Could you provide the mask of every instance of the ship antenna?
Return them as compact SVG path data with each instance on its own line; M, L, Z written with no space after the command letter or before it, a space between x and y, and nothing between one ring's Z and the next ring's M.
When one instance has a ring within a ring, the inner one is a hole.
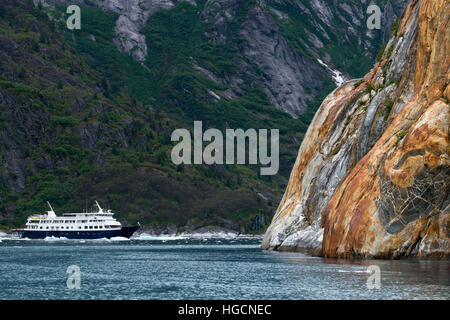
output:
M99 213L103 213L103 209L102 209L97 201L95 201L96 204L99 210Z
M47 201L48 206L50 207L50 211L47 211L47 215L50 217L56 217L56 215L50 203Z

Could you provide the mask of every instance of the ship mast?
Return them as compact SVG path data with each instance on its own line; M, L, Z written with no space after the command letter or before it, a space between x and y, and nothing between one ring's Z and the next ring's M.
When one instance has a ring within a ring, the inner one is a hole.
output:
M47 216L52 218L56 217L56 215L50 203L47 201L48 206L50 207L50 211L47 211Z
M96 204L99 210L98 214L99 213L103 213L103 209L102 209L97 201L95 201Z

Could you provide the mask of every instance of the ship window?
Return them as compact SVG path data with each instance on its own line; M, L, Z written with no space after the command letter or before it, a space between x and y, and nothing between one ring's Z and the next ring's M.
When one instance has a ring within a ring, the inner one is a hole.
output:
M86 229L89 227L85 226L85 230Z
M89 226L89 229L92 229L92 226Z
M94 229L98 229L98 226L94 226Z

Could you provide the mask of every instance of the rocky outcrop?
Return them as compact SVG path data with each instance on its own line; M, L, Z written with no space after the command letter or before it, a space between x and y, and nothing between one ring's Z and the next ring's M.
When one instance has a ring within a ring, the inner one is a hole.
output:
M179 1L173 0L106 0L93 0L89 1L79 0L45 0L48 4L65 5L93 6L107 12L112 12L118 14L118 18L116 24L115 32L117 36L114 41L118 49L124 52L130 53L134 59L141 62L145 60L147 56L147 45L145 36L139 32L146 26L147 21L152 14L161 9L170 9ZM194 0L189 2L195 4Z
M304 138L284 196L262 243L262 248L267 249L306 251L320 256L341 258L358 257L389 258L413 257L448 258L450 230L449 189L450 164L449 160L450 88L449 25L450 3L444 0L413 0L407 7L398 29L388 43L380 62L362 79L350 81L337 89L324 100Z
M261 70L265 73L263 85L266 87L266 92L272 104L279 109L283 109L294 115L302 113L306 111L309 101L313 100L320 89L326 77L323 76L324 70L310 58L302 56L289 46L287 42L281 35L276 24L269 13L260 6L255 6L249 11L247 19L242 26L242 30L238 33L246 40L242 45L241 51L246 60L242 64L242 69L246 75L253 74L254 79L258 79L255 70Z

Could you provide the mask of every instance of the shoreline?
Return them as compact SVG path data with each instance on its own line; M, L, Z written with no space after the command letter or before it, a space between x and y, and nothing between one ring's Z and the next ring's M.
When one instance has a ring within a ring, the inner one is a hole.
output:
M263 234L248 234L232 232L231 231L227 232L217 232L213 231L197 232L189 233L191 232L171 233L159 233L145 232L145 231L136 234L126 240L155 240L159 241L176 240L203 240L226 239L230 240L233 239L263 239ZM8 232L0 231L0 240L46 240L100 240L104 239L111 240L106 238L96 239L68 239L63 237L59 238L52 237L48 237L44 239L23 239L19 237L14 233L16 232L12 230ZM125 240L126 238L122 239Z

